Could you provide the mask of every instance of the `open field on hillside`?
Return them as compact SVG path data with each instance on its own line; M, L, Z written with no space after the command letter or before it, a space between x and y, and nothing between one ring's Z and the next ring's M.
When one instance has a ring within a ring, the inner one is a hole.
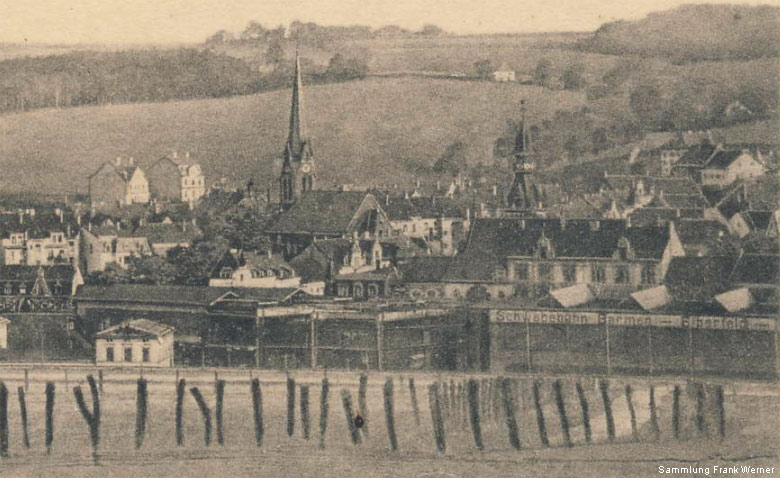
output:
M257 184L277 183L272 170L284 147L289 111L289 89L257 95L224 99L34 111L4 116L0 125L0 165L4 172L0 180L2 191L87 191L87 177L103 162L121 154L133 155L143 167L171 150L190 151L202 165L209 182L224 176L238 181L254 176ZM427 79L374 79L362 81L307 87L305 96L306 120L316 156L320 186L345 183L373 184L410 182L419 168L429 168L451 142L463 141L467 146L470 161L492 161L492 141L503 131L507 118L518 118L520 101L527 98L530 115L541 120L559 109L574 109L585 103L583 93L549 90L533 86Z
M351 445L340 395L346 389L357 407L358 373L329 373L330 388L328 421L324 449L318 448L321 372L294 372L297 384L310 386L311 438L303 438L299 405L296 401L293 437L286 436L286 389L283 372L254 371L252 376L261 380L265 431L260 449L255 444L248 371L219 370L220 378L226 380L224 407L224 446L217 445L215 429L210 447L204 446L202 418L188 389L184 399L184 446L176 447L174 435L175 379L174 370L144 371L149 384L149 414L147 433L141 450L134 450L136 371L105 370L105 386L101 398L102 417L99 467L92 465L87 427L76 408L71 389L67 391L62 369L32 369L27 397L31 448L23 448L16 391L24 382L21 369L2 367L0 373L11 392L9 403L10 457L0 460L3 476L117 476L197 476L220 473L236 476L311 476L340 477L363 476L550 476L656 476L659 466L723 465L777 466L777 396L772 384L723 383L726 414L726 438L720 441L713 414L705 414L707 434L694 431L695 395L684 380L658 379L651 381L613 377L609 388L616 432L614 442L607 441L604 408L595 379L561 377L563 396L571 428L572 448L565 447L551 385L554 378L541 378L540 397L551 447L545 449L539 440L535 407L530 391L532 378L520 377L514 396L522 449L515 452L508 442L502 409L482 408L483 452L476 451L467 419L455 408L443 405L446 453L436 452L426 386L435 380L459 382L469 377L464 375L414 375L421 422L416 425L408 385L408 375L369 373L367 392L367 433L359 446ZM55 427L52 454L46 457L44 443L44 380L56 380ZM393 378L398 453L389 451L381 388L386 378ZM197 385L214 414L214 373L207 371L181 370L189 388ZM589 405L593 444L586 444L575 382L582 383ZM661 437L656 442L649 426L648 384L654 384ZM672 387L681 385L680 441L672 438ZM629 409L622 389L627 382L632 385L639 441L632 441ZM70 369L69 386L81 385L89 393L83 377L93 369ZM712 398L708 391L707 407Z

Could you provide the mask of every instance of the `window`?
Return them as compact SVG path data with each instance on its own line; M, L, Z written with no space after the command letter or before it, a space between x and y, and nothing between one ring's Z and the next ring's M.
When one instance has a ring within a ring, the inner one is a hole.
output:
M353 286L353 297L357 297L358 298L363 296L363 288L362 284L356 282Z
M231 268L227 267L223 267L220 272L220 278L227 279L231 277L233 272Z
M375 297L379 295L379 289L377 285L375 284L369 284L367 290L369 298L370 297Z
M538 280L548 282L552 281L552 265L547 263L540 263L537 268L538 274Z
M641 274L641 280L643 284L656 284L655 270L655 266L651 264L648 264L643 266Z
M114 350L113 346L111 347L107 347L106 350L106 361L109 362L114 362Z
M591 281L598 283L604 283L606 280L605 268L601 265L593 265L591 269Z
M349 289L347 285L345 284L339 284L338 287L338 296L341 297L345 297L349 296Z
M150 362L150 349L149 347L145 347L143 348L142 349L142 361L145 362Z
M515 275L516 279L521 281L525 281L529 280L529 265L524 263L520 263L515 265Z
M127 362L132 362L133 355L132 351L132 347L125 347L124 350L124 361Z
M576 282L576 266L572 264L567 264L563 266L563 274L565 282Z
M629 282L629 271L627 266L616 266L615 271L615 283L620 284L625 284Z

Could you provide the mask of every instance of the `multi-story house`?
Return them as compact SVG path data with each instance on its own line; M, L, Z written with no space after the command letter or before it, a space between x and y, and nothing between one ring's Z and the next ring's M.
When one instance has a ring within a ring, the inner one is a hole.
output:
M77 226L71 223L70 218L65 219L65 213L60 209L55 209L53 214L47 213L36 214L34 208L19 213L6 215L0 219L0 247L2 251L0 259L4 265L27 265L32 266L39 265L48 266L60 264L77 263L79 250L78 243Z
M90 226L81 230L80 253L82 268L87 274L104 270L108 264L115 264L123 268L127 267L129 258L152 254L152 249L147 238L109 222L100 226Z
M703 186L721 187L720 188L729 186L738 180L745 180L760 176L767 172L767 167L761 162L747 149L741 149L737 150L718 150L708 161L701 171L701 182Z
M496 299L515 297L532 299L542 297L550 292L572 286L587 286L595 297L624 297L636 290L653 286L662 280L672 257L686 255L673 223L635 227L623 220L569 220L561 219L475 219L463 252L456 256L445 275L441 297L452 298L465 297L471 287L482 286L490 297Z
M389 196L385 197L383 208L386 212L395 233L411 238L423 239L432 253L444 255L454 255L461 240L463 240L468 230L470 217L468 209L460 206L452 199L434 196L426 197L393 197Z
M193 207L196 202L205 195L206 190L205 179L200 166L191 160L188 152L181 158L175 152L170 155L159 159L148 168L146 174L149 181L150 192L153 198L163 200L174 200L186 203Z
M241 252L232 249L226 253L213 269L209 282L209 287L235 287L258 288L296 288L300 286L301 278L297 277L293 268L278 255L270 252L263 254L251 252Z
M136 165L133 157L118 157L112 162L105 162L88 178L90 203L93 210L110 210L133 204L144 204L150 201L149 183L143 170Z

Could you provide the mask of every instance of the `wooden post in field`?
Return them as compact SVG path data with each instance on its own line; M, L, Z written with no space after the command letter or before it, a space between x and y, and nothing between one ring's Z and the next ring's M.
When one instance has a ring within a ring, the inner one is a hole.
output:
M308 440L310 437L310 424L309 401L309 385L301 385L300 388L300 399L299 397L301 418L304 439Z
M608 438L611 442L615 437L615 431L614 420L612 412L611 399L609 395L609 382L605 380L601 380L599 384L600 389L605 412L605 416Z
M295 417L295 398L296 390L295 380L288 375L286 379L287 389L287 424L286 431L288 436L292 437L294 433Z
M715 399L717 414L718 412L719 435L721 439L724 439L726 435L726 423L725 406L723 388L721 385L718 385L715 391Z
M592 437L590 420L589 411L589 406L587 398L585 391L580 382L576 382L576 388L579 400L582 416L582 420L586 443L590 444Z
M328 423L329 401L329 383L327 377L323 377L322 381L320 399L320 408L319 431L320 431L319 438L319 447L324 450L325 444L325 436Z
M28 424L27 406L26 405L25 391L24 387L19 386L17 390L20 410L20 414L21 424L23 435L23 443L25 447L29 449L30 447Z
M654 386L652 384L649 390L649 399L650 421L650 426L655 440L658 440L660 435L660 430L658 416L656 407Z
M194 398L200 410L203 419L204 427L204 442L206 446L210 446L211 440L212 426L211 411L205 401L201 393L197 387L191 387L190 391Z
M186 387L186 380L182 378L178 380L177 384L176 395L175 418L175 434L177 446L183 446L184 442L183 415L183 400Z
M479 382L474 379L469 379L468 384L468 393L469 415L472 433L475 445L479 451L483 451L484 447L482 439L480 412L480 391Z
M416 393L415 383L413 377L409 377L409 386L410 398L414 417L416 426L420 427L420 417L419 410Z
M673 434L675 439L680 439L680 389L679 385L674 385L673 396L672 421Z
M546 429L546 425L541 402L540 389L541 384L538 380L533 382L533 394L536 413L538 430L541 443L544 447L549 446L549 442Z
M51 454L51 449L53 444L54 432L54 415L55 393L55 386L54 382L48 381L46 385L45 393L46 397L45 412L45 442L47 455Z
M440 400L438 394L438 390L435 383L428 386L429 398L429 405L431 412L434 436L438 451L442 453L446 451L446 444L440 404Z
M515 414L515 408L513 388L513 383L511 379L502 377L500 380L502 400L506 426L510 444L515 450L519 450L521 446Z
M359 380L358 403L358 413L363 419L363 425L361 430L365 438L368 438L369 434L368 428L369 422L369 413L367 401L367 397L368 377L366 373L361 373Z
M0 380L0 457L4 458L8 457L9 439L8 414L8 390L5 384Z
M635 411L632 398L632 388L630 384L625 384L625 395L629 412L630 418L630 423L632 432L632 436L633 440L638 441L639 437L637 427L637 423Z
M264 432L262 396L259 380L255 378L251 381L251 386L253 409L253 413L256 443L257 447L261 447L263 439Z
M556 379L553 383L554 396L559 416L561 429L565 446L571 447L572 445L570 434L568 418L566 412L565 404L562 389L562 383L560 379Z
M224 393L226 381L222 379L218 379L216 383L216 393L215 416L216 426L217 442L220 446L224 445L223 411Z
M138 449L142 446L146 432L147 410L148 395L147 386L147 381L140 377L137 381L137 401L135 437L135 448Z
M395 452L398 448L394 416L393 391L393 381L391 376L386 381L383 390L384 403L387 433L391 451Z
M100 431L101 416L100 399L98 388L96 383L92 375L88 375L87 378L91 393L93 402L93 408L91 412L85 402L83 393L80 386L74 387L73 392L80 412L87 423L89 428L93 454L93 460L97 465L98 459L98 454Z
M355 416L353 410L351 397L349 393L346 389L341 389L341 396L349 433L353 445L357 445L361 443L361 439L359 431L356 426L355 421Z

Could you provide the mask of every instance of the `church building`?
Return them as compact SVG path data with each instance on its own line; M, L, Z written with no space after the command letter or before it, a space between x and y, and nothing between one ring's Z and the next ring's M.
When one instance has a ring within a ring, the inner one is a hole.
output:
M316 240L357 237L366 240L391 236L392 227L389 218L373 194L365 192L338 190L315 190L315 160L311 143L307 137L303 103L303 86L299 59L296 55L295 78L293 86L288 138L284 148L282 169L279 180L280 190L280 214L268 231L271 240L273 252L279 254L286 260L290 260L308 247Z

